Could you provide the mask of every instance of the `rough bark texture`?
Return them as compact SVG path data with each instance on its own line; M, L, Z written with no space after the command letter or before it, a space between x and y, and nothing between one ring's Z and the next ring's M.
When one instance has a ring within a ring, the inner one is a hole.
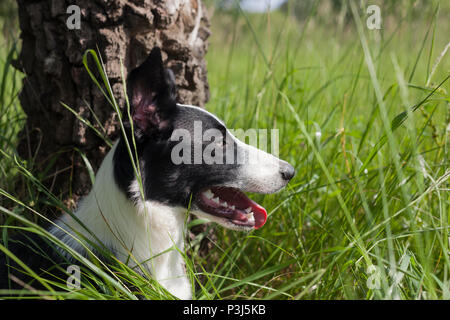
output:
M45 173L45 183L64 199L76 199L88 192L91 184L86 166L75 147L84 153L96 171L107 149L104 142L70 112L61 105L62 101L92 123L96 121L88 106L92 108L96 116L105 128L107 136L113 140L118 137L117 117L112 108L90 79L82 63L83 54L88 49L99 49L117 100L121 106L125 105L122 84L120 65L121 58L126 72L142 62L154 45L162 47L165 64L175 72L179 102L204 106L209 94L204 57L207 50L207 39L209 35L207 12L199 0L81 0L75 1L53 0L18 0L20 25L23 44L19 60L16 64L25 74L20 100L22 106L28 117L26 127L23 131L19 151L20 155L27 159L34 158L32 171ZM81 29L70 31L66 24L70 14L66 13L68 6L75 4L81 8ZM96 69L92 63L91 69Z

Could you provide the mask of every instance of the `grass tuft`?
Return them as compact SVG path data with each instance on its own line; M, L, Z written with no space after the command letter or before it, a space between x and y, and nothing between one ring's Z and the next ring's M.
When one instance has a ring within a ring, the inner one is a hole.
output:
M209 225L205 232L188 241L187 252L183 252L191 280L196 288L195 299L450 299L449 170L448 155L450 62L448 58L449 6L437 1L410 3L405 0L394 6L380 0L383 23L381 30L369 30L366 26L365 2L349 2L337 12L324 1L315 2L296 19L294 0L286 10L259 15L237 10L229 12L216 10L213 19L211 43L207 58L211 99L206 108L224 120L229 128L279 129L279 156L295 166L297 174L286 189L276 194L251 196L269 210L265 227L246 234ZM70 213L15 154L17 132L22 128L24 117L17 99L21 77L10 64L17 55L16 44L9 42L0 51L0 204L3 243L0 250L9 254L6 246L7 230L24 228L45 236L53 243L59 243L36 223L40 208L48 206ZM34 275L51 288L46 291L21 290L22 298L77 299L169 299L173 297L154 281L122 263L104 264L92 252L88 260L65 248L79 261L85 276L80 291L68 290L63 279L50 281ZM120 123L130 115L128 106L122 114L113 96L100 57L92 50L85 54L86 69L118 114ZM13 188L17 176L29 182L29 194L26 199L18 199ZM201 241L213 226L216 230L211 249L207 255L198 255ZM89 55L102 78L97 81L87 63ZM130 159L134 159L135 141L127 141ZM93 180L95 176L88 159L79 151ZM189 229L206 222L200 219L193 219L187 223ZM139 165L134 163L135 174L139 176ZM102 248L98 248L105 255L114 258Z

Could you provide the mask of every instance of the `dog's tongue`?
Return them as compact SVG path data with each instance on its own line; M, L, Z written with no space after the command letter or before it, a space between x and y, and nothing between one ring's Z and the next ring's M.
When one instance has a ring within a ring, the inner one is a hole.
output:
M243 210L251 207L255 221L254 229L257 229L262 227L265 223L267 219L267 213L265 209L257 203L249 198L243 193L231 188L221 187L212 187L211 189L213 193L217 195L222 199L228 202L228 204L233 204L236 208L233 219L234 217L237 220L246 219L243 217Z
M250 199L249 199L252 203L251 207L252 207L254 215L255 221L255 227L253 228L257 229L261 228L265 223L267 219L267 213L265 209L266 208L264 208L255 202Z

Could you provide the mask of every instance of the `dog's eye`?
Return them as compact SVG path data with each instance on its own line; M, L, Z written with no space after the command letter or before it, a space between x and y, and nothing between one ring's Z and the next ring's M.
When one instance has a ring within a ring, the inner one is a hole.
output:
M218 148L220 148L224 146L224 144L222 139L219 140L218 139L215 143Z
M216 141L217 146L220 147L225 147L227 144L226 137L219 139Z

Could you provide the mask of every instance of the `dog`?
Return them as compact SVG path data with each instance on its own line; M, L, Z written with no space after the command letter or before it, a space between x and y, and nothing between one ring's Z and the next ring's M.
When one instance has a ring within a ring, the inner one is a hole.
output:
M192 299L191 284L186 275L183 257L186 214L188 212L231 229L248 231L262 227L267 219L266 209L247 197L244 192L266 194L276 192L286 186L295 174L295 170L290 164L235 138L220 119L202 108L177 103L175 79L171 70L164 67L160 48L155 47L143 63L129 73L126 81L130 108L129 118L124 111L123 121L124 132L105 157L97 173L92 190L80 203L74 214L75 218L69 215L61 216L49 230L52 235L83 256L87 256L87 248L92 248L89 243L98 243L109 249L117 259L133 267L140 265L174 296L183 299ZM37 249L29 249L37 242L40 252L54 249L54 245L44 240L31 241L25 237L10 246L11 250L34 270L42 270L62 261L70 263L73 259L69 253L56 246L56 252L44 256L36 254ZM0 288L6 288L8 271L21 278L15 267L9 269L1 262ZM202 154L212 143L213 149L212 156L218 161L211 163L207 158L198 160L197 153ZM173 139L179 133L193 136L191 143L181 144L180 139ZM219 133L215 140L203 141L203 135L208 132ZM86 240L79 242L73 236L74 230ZM253 155L258 160L252 164L249 160Z

